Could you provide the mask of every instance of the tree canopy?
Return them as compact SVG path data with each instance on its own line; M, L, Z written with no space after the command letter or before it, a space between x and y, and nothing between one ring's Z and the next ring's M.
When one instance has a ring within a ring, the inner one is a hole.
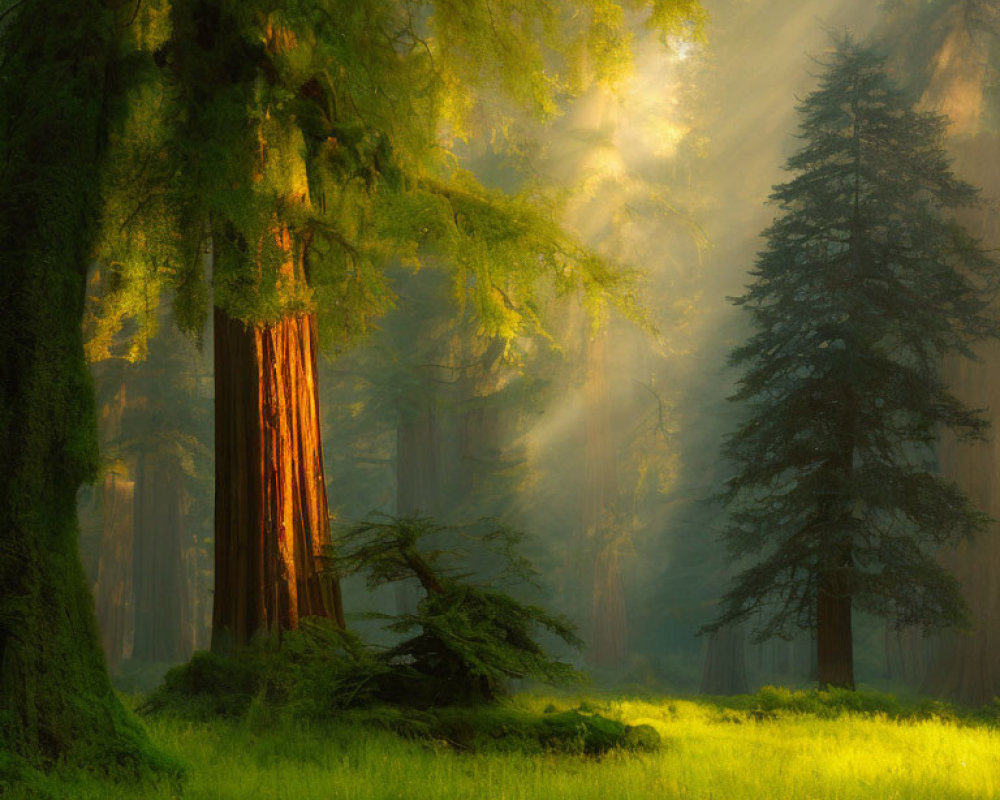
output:
M704 13L694 0L559 4L480 0L463 4L369 0L332 13L323 2L238 3L221 0L162 0L141 4L129 64L135 76L123 121L116 127L104 200L106 212L98 255L111 272L97 307L97 350L105 352L110 335L128 317L141 322L132 355L141 358L148 314L163 284L177 287L175 309L180 326L198 332L208 299L199 251L214 247L213 302L233 317L257 324L291 313L319 310L327 344L361 332L395 300L382 267L391 258L411 265L442 264L452 269L454 293L477 311L485 334L512 338L539 325L537 293L584 286L590 296L608 293L623 307L633 306L626 273L581 246L557 224L560 197L536 184L513 196L485 188L457 162L456 147L471 135L490 135L497 146L517 113L551 119L568 96L595 80L613 81L629 68L632 31L640 22L664 35L700 36Z

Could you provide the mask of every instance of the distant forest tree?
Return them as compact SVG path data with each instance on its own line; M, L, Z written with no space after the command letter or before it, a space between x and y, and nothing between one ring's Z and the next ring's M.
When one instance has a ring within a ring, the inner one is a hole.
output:
M959 219L990 248L1000 245L1000 210L995 201L1000 194L1000 122L997 89L1000 72L1000 6L985 0L942 0L928 4L909 0L894 5L881 38L898 73L920 98L920 107L949 115L948 146L956 175L976 181L987 202L960 215ZM941 553L941 560L959 579L973 615L973 630L924 640L917 630L904 631L892 637L895 671L910 678L924 692L945 696L967 705L983 705L1000 693L1000 594L995 590L1000 571L1000 490L996 465L1000 463L1000 438L994 435L970 448L944 436L939 449L942 474L954 479L978 506L994 518L988 534ZM1000 341L987 341L975 346L976 362L961 358L946 359L941 373L956 396L972 407L983 408L995 430L1000 412L995 400L1000 387Z
M756 334L731 354L731 364L745 369L733 400L746 405L747 419L728 440L724 451L737 468L723 494L731 515L725 536L734 559L757 558L737 578L712 629L749 618L758 621L757 636L787 635L795 626L816 631L819 685L854 686L852 612L859 609L891 619L897 626L957 626L969 617L957 582L935 559L939 547L982 531L986 521L957 486L935 474L933 446L942 427L962 438L981 438L987 426L980 414L953 398L938 372L944 355L970 355L971 341L998 336L998 324L987 312L996 282L997 263L947 212L976 203L976 189L952 176L942 143L948 120L932 113L918 113L887 76L883 59L845 37L825 64L819 87L800 104L802 147L786 164L796 176L771 194L783 212L766 232L767 247L758 257L753 285L735 302L751 312Z

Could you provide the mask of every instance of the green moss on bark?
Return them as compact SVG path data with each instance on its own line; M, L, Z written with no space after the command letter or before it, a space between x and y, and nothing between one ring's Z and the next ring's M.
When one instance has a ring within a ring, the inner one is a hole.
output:
M118 39L128 22L128 9L113 0L27 0L12 10L0 32L0 388L0 640L0 785L23 781L36 769L85 767L116 776L135 776L170 766L150 749L144 733L113 695L99 646L93 604L78 555L75 501L78 486L96 474L97 459L93 394L84 360L81 327L86 275L97 222L101 156L117 92Z

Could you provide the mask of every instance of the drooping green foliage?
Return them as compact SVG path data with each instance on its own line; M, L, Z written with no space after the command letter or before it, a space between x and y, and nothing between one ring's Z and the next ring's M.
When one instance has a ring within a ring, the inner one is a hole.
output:
M129 26L130 3L43 0L3 5L0 29L0 301L4 310L0 324L0 602L0 794L9 780L22 780L31 768L86 767L119 776L140 774L169 765L150 748L144 734L113 695L99 646L93 607L77 550L76 493L81 483L94 478L97 462L93 393L85 362L81 332L85 279L101 222L98 193L108 138L130 74L120 58L120 36Z
M387 617L390 629L401 634L417 633L391 648L384 658L399 673L386 683L384 691L392 700L432 704L495 698L511 679L535 679L555 684L577 680L579 676L570 665L552 658L536 640L538 630L546 630L572 646L582 645L570 622L537 606L522 603L504 592L463 578L455 562L455 540L471 542L496 554L500 572L491 576L490 584L511 577L523 579L531 574L531 565L515 551L522 535L504 526L490 526L482 533L439 525L429 518L372 517L341 533L333 554L335 567L340 575L363 573L370 589L407 578L417 578L426 594L413 613ZM450 548L442 549L443 539L451 539Z
M206 295L199 252L210 242L214 255L214 302L231 316L260 323L303 311L320 310L327 343L357 334L393 304L393 294L381 268L394 257L412 265L444 264L453 270L455 295L475 308L485 333L510 339L539 327L538 294L583 286L593 298L608 294L623 308L635 309L627 275L584 248L557 225L561 199L536 187L513 196L487 190L456 164L451 143L483 127L504 130L504 102L544 117L555 114L564 95L594 79L611 80L628 64L634 14L665 35L699 36L704 14L693 1L561 4L495 1L460 4L369 0L332 11L316 0L282 4L194 0L163 1L142 6L132 58L137 79L126 119L116 134L112 176L105 188L105 202L116 211L101 243L109 274L99 313L105 337L127 318L141 323L133 353L142 355L147 309L163 284L178 288L176 308L182 327L199 331ZM487 111L483 97L503 100Z
M85 320L87 358L91 363L113 356L123 356L134 362L147 356L150 338L157 333L163 316L157 312L163 292L174 288L174 317L179 328L200 343L208 301L208 288L201 273L204 221L187 216L182 194L183 186L176 156L171 149L175 143L178 109L178 94L162 68L163 53L168 44L171 31L168 0L155 0L137 5L133 20L122 35L122 67L130 76L121 96L116 99L116 114L109 127L106 165L100 184L101 220L92 252L98 266L94 279L95 294L89 300ZM126 334L124 346L114 339L122 330Z
M773 191L782 213L767 231L767 248L759 255L752 285L734 302L750 311L757 332L731 355L731 363L745 370L734 400L747 408L746 422L729 438L725 452L738 470L724 492L732 517L725 535L734 559L754 558L726 596L724 612L711 628L752 617L762 637L816 626L817 598L825 576L838 575L838 596L902 626L962 625L967 614L955 580L934 560L938 546L976 534L985 522L958 488L933 472L933 446L942 427L962 437L980 437L986 423L952 396L938 374L940 358L948 353L969 355L969 341L999 333L987 308L996 283L996 261L948 215L953 209L975 203L976 191L951 175L942 145L946 119L915 111L886 75L882 58L845 38L825 63L819 87L801 103L801 148L787 163L795 177Z

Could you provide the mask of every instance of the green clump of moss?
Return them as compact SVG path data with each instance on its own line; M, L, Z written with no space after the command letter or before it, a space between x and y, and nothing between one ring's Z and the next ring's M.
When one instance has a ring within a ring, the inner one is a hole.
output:
M265 674L259 659L226 657L207 651L198 651L187 663L169 670L165 675L163 684L155 690L137 710L141 713L173 712L183 716L201 720L217 717L242 717L265 682Z
M277 636L259 635L248 646L228 654L204 651L196 652L187 663L173 668L166 674L163 684L151 693L138 709L141 714L166 713L206 721L215 717L244 718L252 711L256 718L266 714L271 706L303 719L322 719L344 709L370 704L378 686L377 679L386 669L376 662L356 637L323 618L306 618L300 621L300 628Z
M624 723L604 717L598 714L585 714L575 710L544 716L542 722L547 741L550 746L577 748L580 752L592 755L602 754L618 747L625 747L627 728Z
M547 752L599 756L614 750L651 751L658 749L661 743L660 735L649 725L631 726L599 714L584 713L578 710L538 714L507 706L456 707L411 711L403 727L409 738L428 739L442 743L461 751L474 752L516 752L534 754Z

